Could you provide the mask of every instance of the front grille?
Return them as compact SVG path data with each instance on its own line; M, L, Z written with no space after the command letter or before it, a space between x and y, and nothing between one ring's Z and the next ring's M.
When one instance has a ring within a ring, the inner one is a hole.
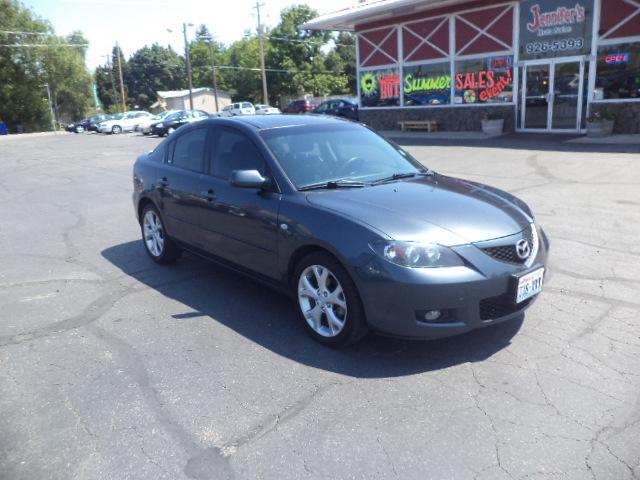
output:
M480 301L480 317L482 321L493 320L515 313L525 308L531 301L530 298L518 304L514 304L512 295L507 294L503 294L499 296L487 298Z
M515 243L522 238L526 239L533 254L533 247L534 241L532 228L528 228L523 234L523 236L515 241L511 240L513 243L506 245L502 245L483 248L482 249L486 254L499 261L514 264L524 264L528 259L522 259L517 255Z

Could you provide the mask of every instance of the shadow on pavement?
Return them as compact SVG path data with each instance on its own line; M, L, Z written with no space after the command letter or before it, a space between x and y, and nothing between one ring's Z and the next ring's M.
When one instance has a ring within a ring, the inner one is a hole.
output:
M110 247L102 252L103 256L127 275L185 306L185 312L170 316L167 320L189 321L196 318L208 317L211 322L219 322L250 340L282 356L316 368L354 377L371 378L395 377L442 369L467 362L483 361L509 345L512 338L520 329L524 316L515 320L455 337L430 341L412 341L369 335L358 344L342 350L334 350L321 346L308 337L297 317L291 299L241 275L190 254L185 254L174 266L158 266L149 259L140 240Z
M397 136L392 132L385 132L387 137L402 146L443 146L485 148L497 148L523 150L570 152L615 153L640 153L640 143L632 144L598 144L566 143L567 140L578 138L578 135L517 133L507 134L497 137L482 139L429 138L417 135L413 139L399 132Z

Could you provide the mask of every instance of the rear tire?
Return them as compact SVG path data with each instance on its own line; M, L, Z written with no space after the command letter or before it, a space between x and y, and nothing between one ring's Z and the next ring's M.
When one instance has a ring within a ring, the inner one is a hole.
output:
M355 343L365 336L368 331L367 323L359 294L352 279L344 267L331 255L325 252L314 252L303 258L296 267L292 283L292 287L298 315L310 336L320 343L333 348L340 348Z
M167 235L162 218L156 208L153 204L149 204L143 210L140 223L143 243L148 254L155 263L162 264L167 264L175 262L181 254L181 250L173 240Z

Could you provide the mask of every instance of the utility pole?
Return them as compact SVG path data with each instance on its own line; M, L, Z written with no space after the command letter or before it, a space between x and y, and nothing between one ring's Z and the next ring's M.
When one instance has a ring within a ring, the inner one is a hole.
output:
M218 92L217 85L216 72L215 55L213 43L213 37L210 35L203 35L198 38L206 40L210 42L211 57L212 65L212 76L215 102L216 112L217 114L219 111Z
M183 32L185 48L185 52L187 71L188 77L189 93L190 109L192 110L194 109L193 100L193 91L192 76L190 56L189 47L187 39L187 23L183 23ZM193 26L190 23L189 26Z
M51 98L50 87L48 83L44 83L47 90L48 101L49 105L50 111L52 130L55 134L56 132L55 117Z
M108 54L110 55L103 55L103 57L106 57L107 65L113 93L113 99L117 101L118 94L117 93L113 76L111 61L110 61L112 54Z
M263 28L261 22L260 11L260 7L265 5L264 3L256 2L255 8L257 12L258 30L259 43L260 47L261 68L262 76L263 96L263 100L264 104L269 104L268 96L266 75L265 66L264 52L263 35Z
M116 43L116 48L117 58L119 73L120 86L123 112L127 112L124 87L122 69L121 60L120 49L117 41Z

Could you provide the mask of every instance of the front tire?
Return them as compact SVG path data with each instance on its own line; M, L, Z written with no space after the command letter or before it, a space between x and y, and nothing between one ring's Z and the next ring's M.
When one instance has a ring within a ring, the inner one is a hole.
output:
M167 264L175 262L179 257L181 253L180 249L166 233L162 219L158 211L154 205L150 204L144 208L141 218L141 230L143 243L148 254L154 262L161 264Z
M316 341L333 348L340 348L356 342L362 338L368 331L364 312L358 292L351 278L345 268L330 254L323 252L315 252L303 258L296 268L294 273L293 286L298 314L308 332Z
M118 134L122 133L122 127L116 125L112 127L111 133L114 134Z

